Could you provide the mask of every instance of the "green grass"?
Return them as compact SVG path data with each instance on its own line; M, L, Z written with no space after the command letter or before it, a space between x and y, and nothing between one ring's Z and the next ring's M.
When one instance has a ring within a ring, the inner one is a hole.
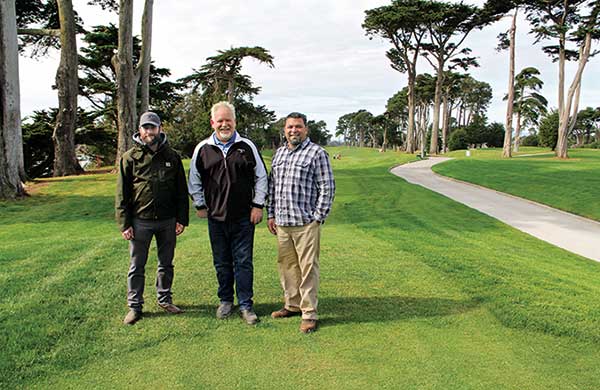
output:
M535 148L527 148L519 154L540 153L536 156L517 157L510 159L501 159L501 150L474 150L472 156L466 159L464 150L453 152L448 155L458 159L434 166L433 170L439 174L480 185L542 203L569 212L600 221L600 202L598 202L598 194L600 190L600 150L588 149L569 150L570 160L557 160L547 149Z
M33 197L13 203L0 203L0 286L0 388L182 388L217 389L312 388L335 389L596 389L600 380L600 265L546 244L446 198L399 179L388 172L389 167L410 160L410 155L339 148L343 158L333 162L338 189L332 215L324 226L322 240L320 307L321 329L313 335L300 335L298 318L272 320L268 314L282 304L276 268L276 243L263 222L257 229L255 251L255 307L263 322L251 328L237 318L224 321L215 320L216 286L205 222L195 218L177 243L174 300L188 312L179 316L164 315L154 304L154 256L147 267L146 316L133 327L123 326L128 250L112 219L115 176L106 174L51 180Z

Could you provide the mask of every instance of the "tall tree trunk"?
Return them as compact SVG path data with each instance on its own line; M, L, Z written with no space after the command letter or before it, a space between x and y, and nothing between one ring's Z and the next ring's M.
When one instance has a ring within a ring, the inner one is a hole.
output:
M363 128L361 128L358 133L359 137L358 143L359 141L359 147L361 147L361 148L365 146L364 137L365 139L365 132Z
M230 104L233 104L235 95L234 96L235 85L235 81L233 77L229 79L228 84L228 90L227 99Z
M585 132L585 136L584 141L585 144L590 143L591 131L588 127Z
M56 76L56 82L58 93L58 100L59 104L56 122L52 138L54 142L54 159L53 176L58 177L84 172L76 158L74 137L75 133L77 118L78 72L78 59L76 37L75 17L71 0L57 0L61 30L60 34L61 48L61 57Z
M556 156L560 158L568 158L568 138L569 132L576 121L579 98L582 75L589 58L591 46L591 33L587 31L583 45L580 47L578 68L570 87L568 93L565 106L560 116L557 145L556 148ZM574 99L576 97L574 107L575 111L571 114Z
M444 94L443 98L442 121L442 147L441 149L442 153L446 153L447 151L448 124L448 91Z
M387 143L387 127L385 127L383 133L382 151L384 152L386 151Z
M377 148L378 146L375 135L374 136L373 132L369 132L368 134L371 139L371 147L373 148Z
M521 127L521 113L519 109L516 114L515 136L514 139L514 153L519 152L520 137Z
M136 88L133 64L133 41L132 30L133 8L133 0L120 0L119 15L118 50L117 54L113 59L113 65L115 69L117 78L117 89L118 131L117 163L122 155L133 145L132 136L136 128Z
M0 199L13 199L25 194L22 183L25 179L21 126L18 57L18 50L15 5L15 0L2 0L0 4Z
M439 129L440 109L441 103L442 87L444 79L444 71L443 73L444 63L440 60L438 64L437 75L435 93L434 99L433 116L432 131L431 138L430 149L429 153L433 155L438 153L438 137Z
M153 5L154 0L146 0L142 20L142 44L140 56L140 61L137 67L136 75L140 82L140 112L143 113L149 110L149 83L151 59L152 33Z
M415 150L415 108L415 94L414 90L415 84L415 75L409 72L408 79L408 123L407 131L406 148L406 153L413 154Z
M513 17L512 23L509 34L509 69L508 92L507 105L504 140L502 157L507 158L512 157L511 153L512 133L513 112L514 104L514 84L515 62L515 43L516 23L518 11L518 7L516 7ZM518 150L517 144L515 140L515 146Z
M559 37L559 70L558 74L559 78L558 83L558 110L559 118L561 117L564 109L564 99L565 77L565 64L566 60L565 45L565 33L561 33Z
M421 153L420 154L422 158L424 158L426 154L425 150L427 146L426 144L427 128L427 123L426 112L428 109L426 105L422 105L420 111L420 149Z

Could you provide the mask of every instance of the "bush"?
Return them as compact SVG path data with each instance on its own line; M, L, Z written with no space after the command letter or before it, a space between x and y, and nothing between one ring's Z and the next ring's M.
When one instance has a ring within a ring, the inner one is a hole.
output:
M456 129L450 134L448 142L448 147L450 151L463 149L467 149L469 144L468 140L468 136L466 130L462 128L458 128L460 129Z
M521 145L524 146L534 146L534 147L539 145L539 139L537 135L533 134L531 135L529 135L521 139Z
M549 147L553 150L556 148L558 136L559 116L557 111L552 111L545 117L541 121L538 134L539 134L539 146Z
M586 148L596 149L600 149L600 141L596 141L588 144L584 144L583 147Z
M484 141L488 147L502 147L503 145L505 132L503 124L496 122L486 126L484 133Z

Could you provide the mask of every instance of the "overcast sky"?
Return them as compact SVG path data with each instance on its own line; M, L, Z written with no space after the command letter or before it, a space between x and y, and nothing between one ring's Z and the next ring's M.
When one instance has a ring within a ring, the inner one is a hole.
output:
M279 118L294 110L304 112L310 119L325 120L333 134L339 116L365 108L375 115L383 113L388 98L407 84L405 76L391 69L385 54L390 45L381 39L368 40L361 26L365 10L391 3L383 0L263 0L259 2L210 0L155 0L154 10L152 58L157 66L170 68L173 80L188 75L219 50L242 46L262 46L274 56L275 68L269 68L250 59L244 60L243 69L262 90L254 101L274 111ZM497 34L508 29L511 20L507 18L483 30L471 33L465 44L479 57L480 67L469 72L477 79L490 83L495 94L488 114L490 120L504 122L505 103L502 99L507 87L507 52L495 52ZM34 110L57 106L56 91L51 90L60 53L54 51L47 58L35 60L22 56L20 61L22 116L30 115ZM543 92L551 106L556 106L557 68L528 34L529 27L523 19L518 26L516 61L516 72L527 66L537 66L545 83ZM600 106L600 78L598 74L599 58L593 58L587 66L584 75L580 107ZM99 7L86 5L87 0L74 0L74 6L88 28L99 24L118 23L117 15L102 11ZM143 1L137 0L135 4L134 33L139 34ZM419 66L418 73L434 73L429 64L423 61ZM567 88L575 71L575 64L567 66ZM466 1L480 6L484 1Z

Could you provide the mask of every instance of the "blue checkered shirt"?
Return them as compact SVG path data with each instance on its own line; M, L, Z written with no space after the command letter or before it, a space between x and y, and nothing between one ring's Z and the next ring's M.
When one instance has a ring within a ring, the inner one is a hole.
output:
M316 220L322 223L329 214L334 197L335 189L335 184L332 170L327 152L320 146L312 142L308 138L291 151L286 144L277 150L272 161L272 167L269 177L269 189L267 213L269 218L275 218L276 225L283 226L303 226Z

